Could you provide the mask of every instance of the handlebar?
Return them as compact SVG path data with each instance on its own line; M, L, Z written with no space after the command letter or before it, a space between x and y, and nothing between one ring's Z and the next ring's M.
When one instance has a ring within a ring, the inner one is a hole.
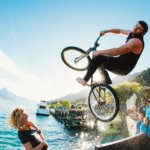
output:
M90 53L92 51L96 51L96 49L100 44L98 42L102 35L99 35L97 39L94 44L94 47L90 48Z
M93 47L88 49L87 54L88 54L92 51L96 51L96 49L100 44L98 42L102 35L99 35L96 41L95 42Z
M99 36L95 42L95 45L97 43L102 35L99 35Z
M93 47L95 51L96 49L99 45L99 43L98 42L101 36L100 34L99 36L96 41L95 40L94 47Z

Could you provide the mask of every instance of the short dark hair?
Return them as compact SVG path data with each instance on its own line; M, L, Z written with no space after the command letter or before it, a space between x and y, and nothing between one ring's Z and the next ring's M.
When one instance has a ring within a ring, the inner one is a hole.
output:
M148 26L146 22L141 20L137 22L140 23L144 29L144 32L145 34L148 30Z

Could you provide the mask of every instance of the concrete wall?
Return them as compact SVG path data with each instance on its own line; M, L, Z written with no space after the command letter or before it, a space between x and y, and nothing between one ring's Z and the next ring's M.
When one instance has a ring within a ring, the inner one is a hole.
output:
M95 147L95 150L150 150L150 138L147 137L145 133L142 133L135 135L136 129L136 121L131 118L132 117L127 116L126 118L128 130L129 132L129 136L128 138L124 138L124 139L109 143L100 145L96 145Z
M144 134L146 133L141 133L134 136L130 136L132 137L127 138L117 141L106 144L99 145L95 146L95 150L150 150L150 139L148 139L148 137Z

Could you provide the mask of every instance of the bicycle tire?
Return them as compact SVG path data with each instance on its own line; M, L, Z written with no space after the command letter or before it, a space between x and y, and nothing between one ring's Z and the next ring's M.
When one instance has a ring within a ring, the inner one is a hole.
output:
M88 101L89 107L94 117L95 117L99 120L103 122L108 122L113 120L117 115L119 111L119 99L114 89L108 85L103 84L99 84L94 86L93 86L89 94ZM113 101L113 103L110 102Z
M63 61L66 65L72 69L76 70L77 71L83 71L87 69L90 61L92 59L88 56L90 55L85 56L86 52L80 48L72 46L70 46L65 48L64 48L61 53L61 57ZM78 60L76 63L77 58Z

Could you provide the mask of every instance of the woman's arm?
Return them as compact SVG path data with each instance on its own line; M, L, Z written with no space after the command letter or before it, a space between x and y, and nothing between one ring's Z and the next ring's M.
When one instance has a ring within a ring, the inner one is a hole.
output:
M38 131L40 129L33 123L32 122L32 127L36 130Z
M34 148L32 146L30 142L28 142L24 144L25 150L40 150L45 146L49 147L48 146L46 142L42 142L37 146Z
M43 135L40 129L33 124L32 123L32 127L35 128L35 129L38 133L39 134L42 141L44 141L45 140Z

